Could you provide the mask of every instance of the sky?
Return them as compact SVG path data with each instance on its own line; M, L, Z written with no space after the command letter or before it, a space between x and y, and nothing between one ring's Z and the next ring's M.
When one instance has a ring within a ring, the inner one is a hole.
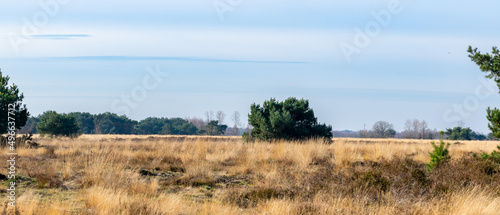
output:
M281 101L289 97L308 99L319 121L333 126L334 130L358 130L371 127L376 121L383 120L393 123L396 130L402 131L406 119L426 120L431 128L442 130L456 125L460 121L474 130L487 133L486 107L499 107L498 87L468 58L467 46L478 47L480 51L490 53L492 47L500 45L500 30L498 26L500 2L491 0L475 2L467 1L358 0L352 1L312 0L308 1L290 0L245 0L125 1L28 0L24 1L3 1L0 10L0 67L3 75L8 75L24 94L24 102L33 116L48 110L63 112L88 112L92 113L113 112L138 120L151 116L162 117L204 117L204 112L221 110L226 113L226 123L232 125L229 118L234 111L240 112L245 125L251 104L275 98Z

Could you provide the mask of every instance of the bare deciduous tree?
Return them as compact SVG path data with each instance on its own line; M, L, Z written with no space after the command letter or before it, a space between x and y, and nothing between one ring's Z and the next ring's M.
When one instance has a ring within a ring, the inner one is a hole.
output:
M426 137L429 132L430 134L430 130L428 129L428 125L426 121L424 120L423 119L420 123L419 131L420 139L424 139L428 138Z
M214 120L214 113L211 109L210 111L206 111L205 113L206 123L208 123L213 120Z
M405 130L403 131L404 135L404 138L412 139L416 139L418 135L417 136L418 132L419 122L417 119L412 120L408 119L405 122Z
M233 123L233 131L235 135L238 135L238 128L239 128L241 123L240 120L240 115L238 111L236 111L232 114L231 119Z
M433 137L433 135L431 131L428 127L428 123L424 120L421 121L417 119L413 119L413 120L408 119L405 123L405 129L403 132L403 136L404 138L413 139L428 139Z
M219 124L221 125L224 124L224 120L226 115L223 111L219 110L220 111L217 111L216 115L216 119L217 119Z
M396 133L393 127L393 125L388 122L384 121L379 121L374 124L372 129L374 133L375 133L380 137L394 137L395 133Z
M186 122L187 121L191 123L197 128L199 129L197 130L204 130L206 125L208 124L200 117L201 118L194 117L192 118L186 118Z

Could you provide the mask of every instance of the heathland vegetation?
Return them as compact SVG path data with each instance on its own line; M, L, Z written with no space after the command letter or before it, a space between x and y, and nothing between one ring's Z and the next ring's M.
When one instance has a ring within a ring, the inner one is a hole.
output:
M243 143L239 137L157 136L110 135L83 135L75 139L40 137L33 138L43 147L18 149L19 189L17 205L20 214L158 214L335 214L497 214L500 209L500 170L496 147L500 142L484 141L462 141L451 144L447 150L449 159L434 160L439 163L430 172L425 164L431 162L432 147L429 140L365 139L334 139L332 144L314 140L298 142L287 141ZM0 159L7 160L7 149L0 149ZM7 181L3 181L0 189L5 190ZM0 174L7 174L4 167Z

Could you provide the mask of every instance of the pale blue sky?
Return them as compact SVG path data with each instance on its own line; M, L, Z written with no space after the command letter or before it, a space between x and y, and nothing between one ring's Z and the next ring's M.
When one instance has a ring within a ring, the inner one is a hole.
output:
M466 51L468 45L478 47L484 52L490 52L492 46L500 45L500 30L498 26L500 2L496 1L373 1L282 0L200 1L108 1L43 0L39 1L4 1L0 10L0 67L25 94L25 102L32 114L37 115L46 110L55 110L61 112L84 111L94 113L123 110L124 103L119 100L144 85L142 80L149 76L148 66L168 74L133 107L127 106L129 117L138 120L148 116L181 117L203 116L206 110L222 110L229 114L238 110L246 118L251 102L261 103L272 97L282 100L291 96L309 99L319 121L330 124L337 130L349 129L357 130L383 119L394 124L397 131L401 131L405 120L414 118L427 120L431 128L443 129L454 126L459 119L477 131L488 132L485 109L489 106L500 106L496 86L484 77L477 67L468 59ZM356 28L366 34L365 26L379 25L378 31L369 36L369 41L347 60L341 48L343 43L355 46ZM381 22L371 14L382 14L388 10L391 18ZM214 4L231 10L222 14L222 21ZM397 12L390 12L391 4L399 4ZM482 95L490 91L485 85L494 87L491 94ZM452 109L465 104L466 108Z

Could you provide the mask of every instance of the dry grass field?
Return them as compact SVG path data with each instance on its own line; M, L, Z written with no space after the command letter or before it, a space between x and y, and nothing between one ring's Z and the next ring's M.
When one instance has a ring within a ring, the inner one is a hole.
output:
M472 159L472 152L492 152L500 142L451 141L450 152L452 159L431 173L427 172L425 163L430 161L429 153L432 149L430 141L418 140L374 139L334 139L334 143L329 145L316 141L301 143L287 142L243 144L239 138L223 137L143 136L111 135L83 135L77 139L51 138L34 138L43 147L18 149L17 167L19 172L17 202L17 214L49 214L170 214L174 215L203 214L413 214L498 214L500 210L500 175L498 168L487 162ZM2 181L1 187L4 204L0 214L12 213L6 205L7 181ZM3 149L0 154L1 160L7 161L7 150ZM3 162L2 174L6 174L7 162Z

